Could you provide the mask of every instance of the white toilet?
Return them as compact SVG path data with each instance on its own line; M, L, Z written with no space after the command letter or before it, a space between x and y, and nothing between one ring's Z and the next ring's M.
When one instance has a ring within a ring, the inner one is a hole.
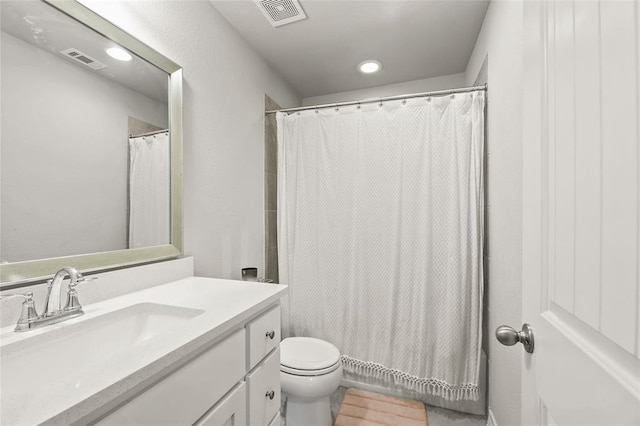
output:
M332 426L329 397L338 387L342 379L343 370L339 350L332 344L323 340L306 337L291 337L283 340L280 344L280 372L282 393L287 397L286 414L286 426Z

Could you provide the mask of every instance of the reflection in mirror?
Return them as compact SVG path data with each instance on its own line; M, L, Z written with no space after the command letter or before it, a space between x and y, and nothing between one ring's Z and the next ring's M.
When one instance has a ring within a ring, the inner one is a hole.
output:
M154 137L129 139L129 117L135 117L165 130L168 126L167 96L168 78L166 73L134 55L125 61L112 58L107 51L114 43L43 2L37 1L2 1L1 12L2 139L2 260L12 262L124 249L128 247L129 232L146 234L138 238L137 247L169 243L169 199L168 136L160 143L165 145L157 150ZM140 229L143 225L131 226L128 215L147 215L152 223L156 212L163 220L162 238L147 234L152 229ZM151 182L139 182L142 167L148 167L163 189ZM159 199L159 210L150 209L151 199ZM130 210L129 194L136 208ZM149 206L149 212L139 211ZM137 180L130 179L135 172Z
M180 254L181 227L174 216L180 212L179 199L173 200L180 191L179 169L181 133L181 72L179 67L76 2L52 2L54 6L38 0L4 1L0 2L0 70L2 99L0 169L1 173L0 260L12 264L29 263L34 260L102 253L123 253L105 263L95 254L86 266L92 270L166 257L167 253ZM8 276L3 265L2 282L49 274L47 268L31 273L22 268L19 275ZM127 249L173 245L162 253L132 255Z

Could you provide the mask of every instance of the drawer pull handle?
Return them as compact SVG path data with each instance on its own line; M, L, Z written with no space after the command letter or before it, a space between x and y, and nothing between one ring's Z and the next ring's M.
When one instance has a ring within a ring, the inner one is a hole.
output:
M270 331L266 333L266 337L269 337L270 339L274 339L275 335L275 331L271 330L273 331Z
M265 396L271 400L273 400L275 395L275 391L273 390L269 391L267 391L265 395Z

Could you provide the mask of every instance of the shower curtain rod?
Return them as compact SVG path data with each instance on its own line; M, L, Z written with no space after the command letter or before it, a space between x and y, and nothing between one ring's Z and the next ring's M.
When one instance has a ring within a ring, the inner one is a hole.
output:
M145 133L134 135L133 134L129 135L130 139L132 137L139 137L150 136L161 133L167 132L170 130L168 129L163 129L161 130L153 131Z
M265 114L271 114L279 112L285 112L285 113L316 109L332 108L344 106L357 105L377 102L381 102L395 100L401 100L413 98L432 96L442 96L452 94L483 90L488 91L488 86L486 83L485 85L443 90L427 92L409 94L367 99L365 100L343 102L301 107L272 110L265 111Z

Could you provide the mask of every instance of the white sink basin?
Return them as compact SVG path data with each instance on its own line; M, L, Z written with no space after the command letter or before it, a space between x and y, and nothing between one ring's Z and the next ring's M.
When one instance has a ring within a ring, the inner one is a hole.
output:
M1 350L0 373L1 387L14 393L30 392L36 386L72 379L76 388L82 387L85 382L91 379L91 373L110 360L133 353L133 349L150 340L181 325L204 312L200 310L153 303L140 303L94 317L89 318L2 346Z

